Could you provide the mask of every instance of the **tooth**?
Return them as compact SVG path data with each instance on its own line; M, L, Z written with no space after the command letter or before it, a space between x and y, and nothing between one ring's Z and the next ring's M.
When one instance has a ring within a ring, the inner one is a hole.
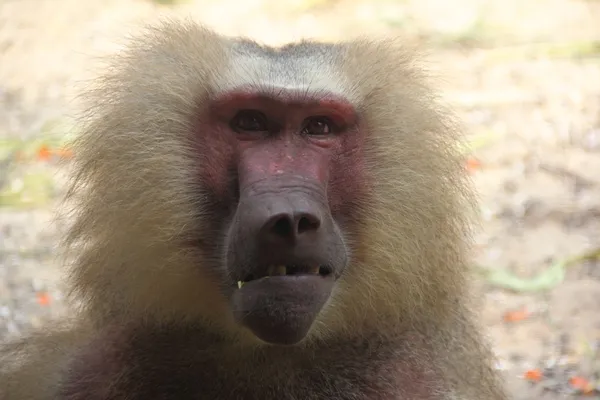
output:
M275 267L274 274L272 275L286 275L287 273L287 269L285 265L279 265Z
M238 288L241 289L242 287L242 286L246 283L242 281L238 281Z
M274 273L275 266L271 265L270 267L269 265L267 272L267 276L271 276L275 274Z
M319 272L320 267L317 265L318 266L310 267L309 269L309 273L312 274L317 275Z

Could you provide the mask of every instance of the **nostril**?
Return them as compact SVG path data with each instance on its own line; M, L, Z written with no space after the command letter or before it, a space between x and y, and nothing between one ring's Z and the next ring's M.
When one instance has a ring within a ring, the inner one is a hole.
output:
M271 233L277 236L282 237L290 237L294 235L294 231L291 219L286 216L281 216L276 219L275 223L271 227Z
M320 226L320 220L316 217L310 214L302 214L293 218L291 214L284 213L272 217L267 225L267 231L272 237L292 239L299 235L313 231L316 231Z
M297 229L298 235L309 231L313 231L318 229L320 225L320 220L314 216L310 215L303 215L299 220Z

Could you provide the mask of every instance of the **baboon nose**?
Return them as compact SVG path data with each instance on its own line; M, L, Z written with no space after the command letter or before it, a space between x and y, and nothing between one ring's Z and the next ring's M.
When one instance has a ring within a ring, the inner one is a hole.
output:
M294 240L305 234L317 231L321 225L321 220L315 213L305 212L294 213L292 212L286 212L284 213L278 213L268 218L261 230L261 234L273 240Z

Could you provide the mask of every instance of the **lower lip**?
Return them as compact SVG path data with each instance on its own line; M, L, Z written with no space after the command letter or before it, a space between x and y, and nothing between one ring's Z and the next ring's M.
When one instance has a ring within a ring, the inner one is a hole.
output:
M232 305L235 319L251 330L263 341L274 344L295 344L306 335L317 315L330 297L335 281L333 274L325 276L317 275L287 275L266 277L248 282L239 289L232 292Z

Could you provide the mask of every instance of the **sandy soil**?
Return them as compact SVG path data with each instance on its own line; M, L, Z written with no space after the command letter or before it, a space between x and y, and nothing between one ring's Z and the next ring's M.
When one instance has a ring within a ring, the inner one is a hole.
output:
M6 144L20 138L30 143L53 134L63 134L76 104L72 97L78 84L89 75L90 58L119 48L115 43L137 25L171 13L189 15L227 34L244 34L272 44L307 36L335 39L359 32L366 34L394 33L426 42L445 80L444 93L460 112L472 134L493 138L473 154L481 165L472 172L479 190L484 223L479 234L477 260L482 267L494 271L503 268L525 279L546 271L555 262L600 246L600 48L600 1L541 0L533 1L422 0L366 1L353 0L189 1L169 8L140 0L0 0L0 190L13 191L28 183L27 176L54 171L53 163L30 160L12 162ZM577 397L568 381L576 375L600 386L600 267L597 262L582 262L569 267L563 281L548 290L532 293L510 291L481 280L482 319L516 399L556 399ZM51 201L24 208L0 203L0 337L17 334L29 326L38 326L64 311L56 254L57 226L50 223L55 196L62 189L60 175L56 175L54 183L40 185ZM546 368L542 381L535 386L523 378L525 371ZM599 391L585 398L600 398Z

